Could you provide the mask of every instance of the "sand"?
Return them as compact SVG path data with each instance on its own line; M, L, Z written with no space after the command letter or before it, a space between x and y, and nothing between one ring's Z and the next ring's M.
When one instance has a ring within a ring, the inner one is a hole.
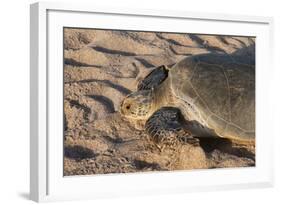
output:
M255 166L255 149L254 145L239 144L226 139L200 139L200 147L187 144L182 144L174 149L167 148L161 152L143 131L135 129L134 125L121 117L118 111L121 102L125 96L136 90L137 83L154 68L161 65L171 66L180 60L188 56L204 53L215 52L232 53L241 48L254 44L255 39L246 37L215 36L207 35L137 32L111 31L88 29L76 29L64 28L64 111L65 115L64 154L64 175L82 175L152 171L162 171L219 168Z

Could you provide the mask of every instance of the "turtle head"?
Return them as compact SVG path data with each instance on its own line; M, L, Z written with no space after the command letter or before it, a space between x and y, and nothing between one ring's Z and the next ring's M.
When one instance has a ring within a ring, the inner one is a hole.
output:
M122 115L127 118L139 120L144 120L148 119L151 113L152 109L153 100L152 95L152 90L142 90L140 91L134 92L130 94L125 98L121 104L120 111L121 115Z

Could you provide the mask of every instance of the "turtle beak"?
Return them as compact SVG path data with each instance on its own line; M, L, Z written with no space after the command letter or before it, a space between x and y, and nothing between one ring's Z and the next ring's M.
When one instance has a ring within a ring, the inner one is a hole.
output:
M123 118L127 118L125 117L124 108L124 103L126 98L125 98L121 101L118 112L120 113Z
M118 112L123 116L124 113L123 113L122 109L124 101L125 100L122 100L119 106Z

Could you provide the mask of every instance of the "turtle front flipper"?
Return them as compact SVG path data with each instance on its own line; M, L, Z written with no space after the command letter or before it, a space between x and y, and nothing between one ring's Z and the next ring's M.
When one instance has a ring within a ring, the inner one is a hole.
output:
M199 140L193 137L191 133L187 130L184 127L185 120L181 113L180 109L173 107L162 107L162 108L153 113L151 117L147 121L145 125L145 129L147 133L148 133L152 140L156 145L161 150L167 146L174 146L180 143L189 143L195 145L199 145Z
M162 66L157 67L150 72L142 81L140 81L137 87L137 89L138 91L143 90L149 90L156 87L157 86L163 82L168 76L168 72L169 72L166 66L162 65Z

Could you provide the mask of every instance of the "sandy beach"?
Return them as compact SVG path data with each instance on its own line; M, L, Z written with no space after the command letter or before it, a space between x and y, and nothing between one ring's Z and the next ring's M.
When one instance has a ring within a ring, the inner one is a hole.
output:
M160 152L151 141L145 132L136 129L132 123L121 117L119 110L120 104L126 96L137 89L137 83L156 67L162 65L172 66L185 57L203 53L218 52L231 54L239 49L255 44L255 38L188 34L159 33L149 32L136 32L84 29L78 29L64 28L64 116L65 120L64 143L64 175L82 175L152 171L162 171L219 168L255 166L255 145L241 144L225 139L200 139L200 147L187 144L180 145L177 149L166 149Z

